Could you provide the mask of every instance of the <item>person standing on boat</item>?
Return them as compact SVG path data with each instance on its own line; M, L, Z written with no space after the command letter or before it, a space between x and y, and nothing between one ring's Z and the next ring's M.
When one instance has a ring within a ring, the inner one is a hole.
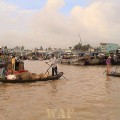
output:
M5 66L6 65L2 65L2 67L0 69L0 77L5 78L6 78L7 72Z
M13 56L12 59L12 70L15 71L15 63L16 59L15 61L15 56Z
M111 66L111 56L109 56L106 60L107 70L107 74L111 73L110 72Z
M51 62L52 70L52 75L53 77L56 73L57 76L57 60L55 56L53 55L55 54L52 54L49 62L45 62L47 63Z

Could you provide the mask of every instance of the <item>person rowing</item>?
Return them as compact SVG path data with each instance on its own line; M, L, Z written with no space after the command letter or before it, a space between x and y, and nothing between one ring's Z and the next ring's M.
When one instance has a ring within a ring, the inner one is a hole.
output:
M55 56L53 55L55 54L52 54L50 59L49 62L45 62L48 64L50 61L51 63L52 71L52 75L53 77L56 73L57 76L57 62L58 62Z
M109 56L106 60L107 70L107 74L111 73L110 72L111 66L111 56L109 54Z

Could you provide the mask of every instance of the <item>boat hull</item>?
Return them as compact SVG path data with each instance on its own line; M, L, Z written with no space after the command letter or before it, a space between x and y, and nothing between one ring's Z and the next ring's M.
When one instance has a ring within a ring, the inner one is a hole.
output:
M112 72L107 74L109 76L120 77L120 73L115 72Z
M50 76L46 78L39 79L29 80L19 80L21 79L15 80L10 80L4 79L0 79L0 82L5 83L29 83L33 82L42 81L54 80L58 80L63 74L63 72L58 73L60 74L54 76Z

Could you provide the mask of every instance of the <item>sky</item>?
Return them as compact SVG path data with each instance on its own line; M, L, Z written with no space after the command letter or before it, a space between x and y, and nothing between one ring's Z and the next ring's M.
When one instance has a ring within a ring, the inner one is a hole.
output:
M66 48L73 47L80 42L80 36L83 45L88 44L94 47L98 47L102 42L110 43L114 43L119 44L120 40L120 32L119 34L120 26L120 18L119 13L120 9L119 4L120 4L120 0L0 0L0 46L7 46L10 48L17 46L23 46L26 48L39 48L42 46L44 49L49 47L54 48Z

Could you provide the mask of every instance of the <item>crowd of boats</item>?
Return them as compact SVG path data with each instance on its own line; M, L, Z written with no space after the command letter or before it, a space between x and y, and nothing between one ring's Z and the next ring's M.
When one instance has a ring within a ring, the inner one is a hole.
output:
M55 57L59 59L58 62L62 64L79 65L106 65L106 60L109 55L111 56L111 64L115 65L119 65L120 63L120 50L115 50L117 51L109 53L94 51L95 52L88 51L84 52L86 51L74 51L70 49L66 51L67 50L57 49L45 51L41 50L27 51L25 53L25 50L21 51L20 51L19 52L17 47L17 51L12 52L7 49L7 47L4 47L4 50L1 49L0 56L0 63L5 62L3 61L8 61L11 56L15 56L16 60L46 60L50 59L52 53L53 55L54 53ZM21 50L23 48L19 49Z
M111 56L111 64L114 65L120 65L120 54L108 54L102 53L95 52L91 53L80 53L76 55L76 54L71 53L67 53L57 54L55 55L58 60L58 63L63 64L78 65L106 65L106 60L109 55ZM52 53L48 54L35 54L33 53L32 55L16 56L15 55L16 60L40 60L38 61L46 60L50 59ZM9 61L8 60L10 56L6 55L4 56L0 56L0 61L1 63L5 61Z
M75 54L71 52L55 53L53 52L52 53L42 54L34 54L30 56L28 55L22 57L22 59L27 60L25 59L30 60L46 60L50 59L51 55L52 54L54 53L57 59L58 59L58 63L63 64L78 65L106 65L106 60L109 55L111 56L111 64L114 65L119 65L120 63L120 53L117 54L113 53L108 54L97 52L80 52L79 54Z
M71 52L61 52L63 53L59 52L55 53L55 52L46 53L34 53L33 51L33 53L22 55L14 55L16 60L37 60L41 61L42 60L46 60L50 59L51 55L52 54L54 53L54 54L58 60L58 63L63 64L78 65L106 65L106 60L109 55L111 56L111 64L114 65L120 65L120 53L114 54L116 53L111 53L107 54L99 52L80 52L77 54L75 54ZM0 64L4 63L4 62L9 60L9 58L13 55L1 55L0 58Z
M63 77L63 72L61 72L57 75L56 76L48 75L48 77L45 73L43 76L43 73L41 78L41 74L39 75L34 73L30 73L26 70L24 68L24 60L40 60L38 61L49 60L51 58L51 54L53 54L53 53L45 54L36 54L34 53L30 55L29 54L22 56L7 54L1 54L0 57L0 65L1 69L5 64L7 70L12 70L12 64L11 60L14 56L15 60L15 67L14 74L16 77L16 79L11 79L11 80L4 78L0 78L0 82L11 83L31 82L39 81L54 80L60 78L62 75ZM82 52L78 54L74 54L70 52L64 52L66 53L61 53L55 54L54 52L54 55L55 55L57 59L59 64L63 64L78 65L106 65L106 60L108 57L109 55L111 58L111 64L114 65L120 65L120 54L112 54L114 53L108 54L100 53L96 52L88 53L88 52L86 53ZM120 73L113 72L115 73L111 73L108 75L116 76L120 76ZM29 74L28 76L28 72Z
M80 53L79 55L67 54L62 55L60 59L60 63L62 64L66 64L79 65L106 65L106 59L107 59L109 55L111 56L111 64L114 65L119 65L120 63L120 54L111 54L107 54L107 55L103 53L93 52L95 53Z

